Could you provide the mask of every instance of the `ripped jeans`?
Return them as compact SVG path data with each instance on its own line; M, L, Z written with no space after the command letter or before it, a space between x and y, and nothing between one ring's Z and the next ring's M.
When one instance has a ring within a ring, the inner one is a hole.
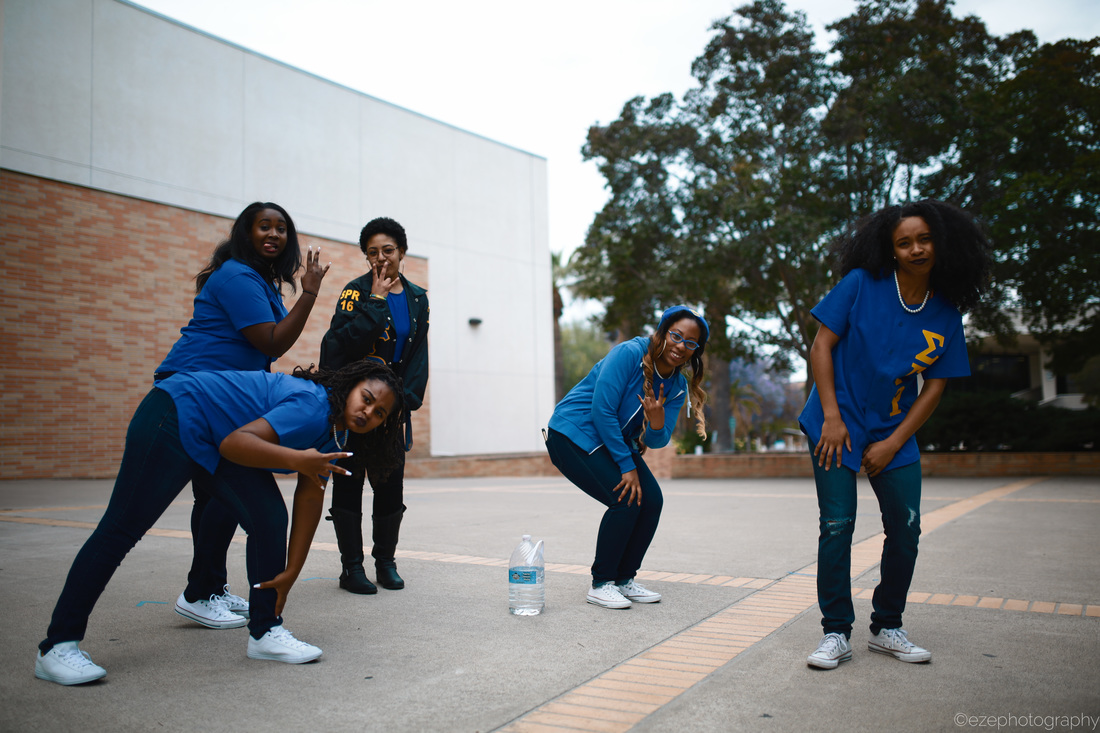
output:
M921 471L919 461L882 473L869 480L878 500L885 537L880 568L880 581L873 594L870 631L873 635L883 628L901 628L904 609L917 558L920 525ZM817 591L824 633L840 633L849 638L855 618L851 592L851 552L856 513L856 473L849 468L833 465L828 472L817 464L817 459L811 455L818 498L820 522L818 553Z

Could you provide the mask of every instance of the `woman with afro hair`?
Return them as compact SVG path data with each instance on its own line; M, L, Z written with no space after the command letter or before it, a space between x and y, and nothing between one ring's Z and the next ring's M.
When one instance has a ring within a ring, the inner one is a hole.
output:
M703 405L707 398L702 386L705 375L703 356L710 328L701 314L683 305L668 308L662 315L656 332L650 337L640 336L616 345L557 405L548 426L546 445L551 461L568 480L606 507L600 526L587 602L608 609L626 609L637 603L660 602L661 595L640 585L634 579L655 534L663 506L662 490L642 457L648 447L661 448L669 442L685 399L690 417L694 406L697 434L706 439ZM690 365L692 376L690 383L680 371Z
M799 421L813 448L813 467L820 513L817 586L824 636L807 664L828 670L851 658L850 638L854 617L850 580L851 547L856 513L856 475L864 470L878 499L885 535L879 584L873 593L869 649L906 662L929 662L931 653L909 641L901 618L915 565L920 527L921 469L915 434L937 407L948 378L970 375L961 314L975 306L986 287L991 266L990 245L979 227L964 211L940 201L928 200L885 208L861 220L837 242L834 251L842 279L811 312L821 324L811 348L810 364L815 382Z
M375 465L392 471L403 452L403 403L401 382L387 366L359 361L334 373L297 368L293 375L259 371L183 372L160 381L143 399L129 425L122 460L106 513L74 559L36 659L36 677L64 685L86 684L107 675L80 647L94 606L125 556L154 524L188 483L202 477L199 487L226 507L249 535L245 553L251 591L247 658L298 664L316 660L323 650L295 638L282 624L281 612L287 595L304 564L324 504L324 486L330 474L346 472L333 463L353 455L345 451L349 435L377 432ZM289 543L287 539L288 510L271 471L298 473Z

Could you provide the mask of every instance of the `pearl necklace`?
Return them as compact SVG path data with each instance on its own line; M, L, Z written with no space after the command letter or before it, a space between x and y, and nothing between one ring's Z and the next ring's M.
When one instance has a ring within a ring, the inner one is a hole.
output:
M348 430L346 428L343 436L344 440L344 444L342 446L338 438L335 424L333 424L333 438L339 451L343 451L344 447L347 443L348 434Z
M903 299L897 275L897 270L894 271L894 276L897 293L901 306L907 313L914 314L918 313L923 310L927 303L930 295L930 289L926 291L924 298L920 306L915 308L910 308Z

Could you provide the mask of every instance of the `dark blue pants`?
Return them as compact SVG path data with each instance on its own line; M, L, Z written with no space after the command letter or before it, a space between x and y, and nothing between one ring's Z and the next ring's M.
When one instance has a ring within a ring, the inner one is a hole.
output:
M271 474L261 469L245 468L223 459L212 476L188 456L180 441L177 410L169 394L155 387L143 400L132 419L127 433L125 450L108 508L94 531L76 556L56 605L46 639L38 646L44 654L58 642L83 640L92 609L124 557L148 531L187 484L200 474L210 478L203 483L215 498L227 506L248 533L247 562L250 584L272 579L285 569L288 517L286 507ZM275 614L276 590L250 590L250 632L255 639L283 621Z
M628 507L626 499L619 501L620 493L612 491L622 478L621 470L605 446L589 455L565 436L549 429L546 444L552 462L564 476L590 496L607 507L602 520L597 540L595 561L592 566L593 587L611 582L624 583L634 578L655 535L663 505L663 495L657 482L641 457L634 454L634 460L642 490L642 502Z
M199 475L195 475L192 481L194 500L191 518L191 529L193 541L193 560L184 594L188 601L206 600L213 594L221 595L228 580L226 561L228 549L236 532L238 522L232 511L222 502L213 498L212 479L210 474L204 471Z
M917 556L920 526L921 472L919 462L881 473L869 480L878 500L885 537L880 567L880 581L873 594L870 631L873 635L883 628L900 628ZM817 582L818 599L824 633L841 633L850 638L855 617L851 593L851 551L856 513L856 473L849 468L833 466L826 472L812 456L820 515Z

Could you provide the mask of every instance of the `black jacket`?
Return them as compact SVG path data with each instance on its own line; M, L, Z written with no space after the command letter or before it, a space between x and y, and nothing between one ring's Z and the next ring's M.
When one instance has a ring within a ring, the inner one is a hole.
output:
M426 290L408 281L403 275L399 275L409 307L410 332L399 363L393 363L395 331L387 301L370 297L373 273L369 272L348 283L342 291L328 330L321 342L320 367L327 369L338 369L357 360L369 357L385 361L403 381L405 403L409 410L416 410L422 405L428 378L428 350L429 306ZM407 450L411 445L411 426L407 434Z

